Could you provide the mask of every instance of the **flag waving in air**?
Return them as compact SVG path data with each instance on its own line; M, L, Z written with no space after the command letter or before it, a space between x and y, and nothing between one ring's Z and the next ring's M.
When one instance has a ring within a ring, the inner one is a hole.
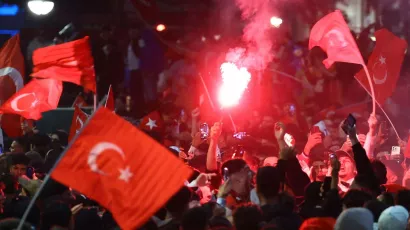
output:
M95 93L96 89L94 62L89 44L89 38L85 36L85 38L61 44L38 49L33 52L33 61L34 67L31 76L41 78L49 78L72 83L83 86L87 90L89 90Z
M360 52L349 28L345 21L341 12L340 11L336 11L327 15L318 21L313 27L310 34L309 45L309 50L316 46L321 47L327 54L328 58L323 61L323 63L328 69L335 62L344 62L364 65L364 62Z
M114 218L122 229L136 229L148 220L158 209L162 207L172 195L180 189L191 174L192 170L165 148L128 122L116 115L106 108L101 108L95 112L93 116L79 134L51 174L51 177L65 185L70 187L98 202L112 213Z
M398 37L397 37L386 29L382 29L375 32L376 41L376 45L369 59L367 67L368 68L375 91L375 98L378 103L382 105L393 93L396 87L405 53L408 45L406 41ZM365 89L369 92L369 82L367 81L365 71L361 70L356 76L356 78Z
M110 85L107 98L105 105L106 108L112 111L115 111L115 104L114 95L112 89L112 85Z
M0 51L0 106L4 103L14 94L24 86L24 59L20 47L20 39L18 34L8 40L5 44ZM20 123L21 118L19 115L11 114L6 114L1 116L1 127L9 137L14 138L22 135L21 122Z
M85 123L88 117L88 114L82 111L79 106L74 106L74 112L71 125L70 130L68 141L71 141L74 136L79 132Z
M5 102L0 108L0 113L13 114L17 114L27 119L37 120L41 118L41 113L47 111L56 109L62 92L62 82L57 80L51 79L34 79L30 82Z

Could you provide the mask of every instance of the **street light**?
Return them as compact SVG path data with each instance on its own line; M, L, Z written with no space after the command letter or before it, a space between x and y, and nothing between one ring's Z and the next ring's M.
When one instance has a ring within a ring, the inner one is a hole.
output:
M30 10L32 12L37 15L46 15L50 13L53 10L54 6L54 2L53 1L43 0L29 0L28 3L28 7Z

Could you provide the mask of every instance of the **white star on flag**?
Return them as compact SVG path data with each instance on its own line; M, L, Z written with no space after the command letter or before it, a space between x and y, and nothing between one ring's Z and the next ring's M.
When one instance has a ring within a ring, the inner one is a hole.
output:
M124 168L126 169L119 169L120 173L119 179L124 181L128 183L130 178L134 175L131 172L129 167Z
M150 131L151 129L152 131L153 127L159 127L156 125L156 121L155 120L151 120L149 117L149 120L147 124L145 125L150 127Z
M381 64L386 64L386 58L382 56L380 56L379 60Z

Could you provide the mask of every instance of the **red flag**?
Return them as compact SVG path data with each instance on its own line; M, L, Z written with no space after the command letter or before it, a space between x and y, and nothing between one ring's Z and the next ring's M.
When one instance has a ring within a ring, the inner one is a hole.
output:
M110 211L115 219L122 229L136 229L151 217L158 209L162 207L173 194L178 191L191 174L191 170L181 161L162 146L126 121L105 108L101 108L97 111L66 153L51 175L56 180L76 190L99 203Z
M20 47L20 40L19 35L16 35L7 41L0 51L0 106L14 94L24 86L24 59ZM13 114L4 114L1 118L1 127L9 137L14 138L22 135L22 131L21 127L20 116Z
M69 140L70 142L77 132L78 133L81 128L82 128L88 117L88 114L82 111L78 106L74 106L74 112L72 121L68 140Z
M402 63L404 58L407 47L407 42L401 38L397 37L386 29L382 29L375 32L376 40L376 45L370 57L367 65L370 75L372 78L372 83L374 87L376 101L382 105L393 93L396 87L397 81L399 77ZM361 70L356 76L356 78L365 89L370 93L370 87L364 70Z
M81 94L81 93L75 98L75 102L74 100L72 107L78 106L79 107L84 107L88 106L84 98Z
M46 79L40 80L34 79L30 82L19 91L15 94L5 103L0 107L0 113L4 113L17 114L22 116L27 119L37 120L41 118L41 113L51 110L56 109L62 92L62 82L57 80L51 79Z
M105 106L106 108L112 111L115 111L115 104L114 97L112 89L112 86L110 85L108 93L107 102L106 100Z
M66 43L60 45L50 46L44 48L40 48L34 51L33 56L33 61L34 67L31 76L41 78L50 78L62 81L71 82L75 84L83 86L87 90L89 90L95 93L96 89L94 62L89 44L89 38L85 36L85 38Z
M323 61L324 65L328 68L335 62L344 62L364 65L364 62L360 52L348 26L345 21L341 12L337 10L334 12L327 15L318 21L313 27L310 34L309 45L309 50L316 46L321 47L327 54L328 58Z
M163 122L163 120L160 113L157 111L153 111L155 112L152 112L146 116L142 118L140 125L140 129L148 131L153 131L162 132L164 127Z

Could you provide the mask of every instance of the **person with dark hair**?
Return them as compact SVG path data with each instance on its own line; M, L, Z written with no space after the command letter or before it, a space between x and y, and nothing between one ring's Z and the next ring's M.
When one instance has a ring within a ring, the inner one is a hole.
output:
M30 141L31 147L30 145L31 150L39 153L43 158L45 157L48 150L49 150L49 146L51 142L51 140L49 136L44 134L34 134L34 135L30 137Z
M27 172L27 168L30 162L30 158L29 158L23 153L17 153L9 155L9 156L11 163L9 169L9 173L16 178L17 178L26 174Z
M250 203L246 204L242 204L240 205L234 210L233 215L233 222L236 230L259 230L261 226L263 220L262 213L258 206L257 206L253 204Z
M197 207L189 210L183 215L181 223L181 230L204 230L208 229L209 225L209 218L212 216L209 216L204 207Z
M380 216L383 211L388 208L388 205L387 205L380 201L376 200L372 200L372 201L367 202L364 207L371 211L373 215L374 219L374 226L378 227L377 226L377 224Z
M392 193L388 192L385 192L380 195L379 195L377 199L387 205L388 207L396 205L395 204L395 199Z
M270 204L275 203L277 195L278 195L280 188L279 174L277 169L273 167L269 166L259 168L256 175L256 190L259 200L261 206L268 204Z
M26 137L20 137L16 139L12 142L12 143L10 147L10 152L13 153L24 153L28 151L29 149L29 147L28 142Z
M97 209L93 208L91 209L83 209L78 212L75 216L74 218L75 223L74 230L81 230L98 229L102 229L102 221L98 214Z
M398 192L396 198L396 205L400 205L407 209L409 212L410 210L410 190L402 190Z
M161 228L159 229L170 230L175 229L179 229L180 224L184 213L189 207L189 203L191 200L192 196L192 192L188 187L184 186L182 188L169 199L165 206L166 209L170 215L172 219L166 220L166 224L162 226L157 226Z
M379 160L372 160L371 162L373 170L374 171L376 176L378 180L380 185L388 183L387 182L387 169L385 165Z
M52 201L52 202L46 205L44 211L42 215L42 225L41 230L48 230L52 228L53 227L58 227L64 229L69 229L70 221L71 223L71 215L72 215L70 207L65 203L57 201Z
M358 207L363 207L365 203L371 200L372 200L372 196L366 192L360 190L352 189L348 191L343 198L343 207L344 211L346 209Z

